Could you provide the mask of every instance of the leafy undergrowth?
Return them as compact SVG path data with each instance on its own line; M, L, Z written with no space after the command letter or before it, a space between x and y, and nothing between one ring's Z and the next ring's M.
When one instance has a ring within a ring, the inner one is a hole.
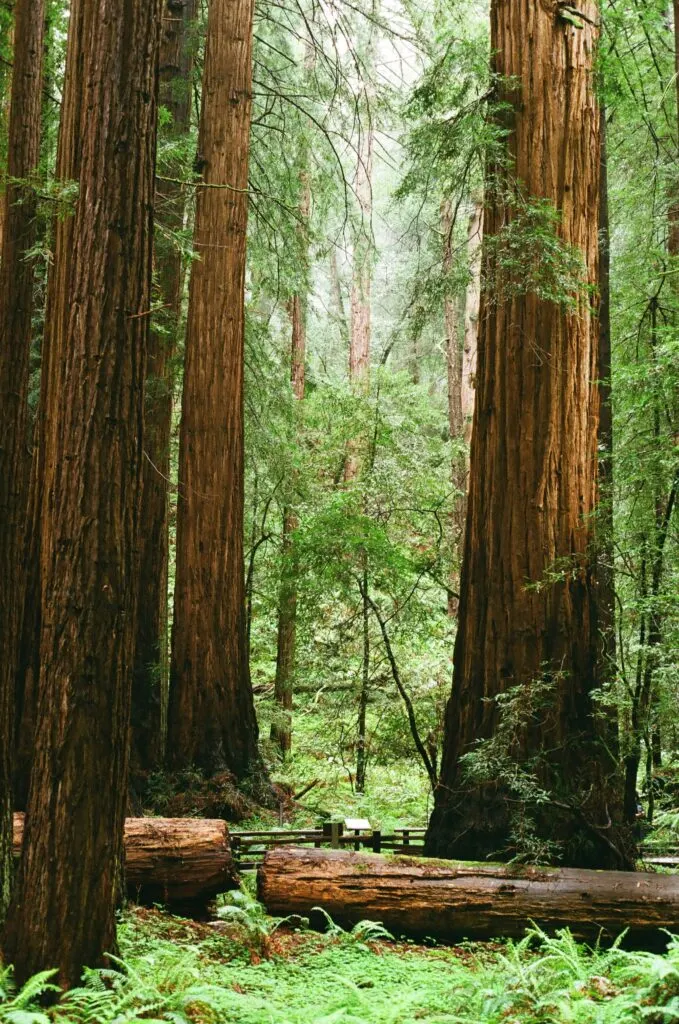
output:
M88 971L82 988L74 990L49 1009L40 1009L40 995L51 986L47 974L34 979L19 994L12 991L8 972L0 973L0 1021L6 1024L128 1024L159 1021L175 1024L473 1024L620 1024L645 1021L654 1024L679 1021L679 940L672 942L665 956L618 949L590 950L576 943L567 932L551 939L534 929L519 943L469 944L452 948L420 946L391 942L380 927L365 921L348 933L331 923L323 936L305 929L303 921L274 922L244 893L220 910L218 922L197 924L156 911L134 910L127 913L120 927L120 959L118 970Z

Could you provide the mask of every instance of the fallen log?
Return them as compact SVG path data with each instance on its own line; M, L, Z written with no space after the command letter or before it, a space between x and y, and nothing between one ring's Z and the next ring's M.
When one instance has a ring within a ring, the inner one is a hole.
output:
M227 824L219 819L159 818L127 818L124 837L126 882L129 897L140 903L162 903L178 909L202 909L216 894L239 886L233 862ZM19 857L23 835L24 815L17 812L14 816L13 848L15 857Z
M313 907L321 907L338 923L348 927L364 919L379 921L396 936L429 937L446 941L522 936L533 921L549 932L566 926L581 939L614 938L629 927L631 936L644 940L659 929L679 929L679 877L667 875L456 862L400 856L391 857L333 850L281 848L268 852L258 871L258 896L272 915L309 915Z

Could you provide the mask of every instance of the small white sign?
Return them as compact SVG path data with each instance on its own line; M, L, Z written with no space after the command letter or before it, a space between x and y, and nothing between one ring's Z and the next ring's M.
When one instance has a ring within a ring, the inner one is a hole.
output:
M369 820L365 819L357 819L347 818L344 822L345 829L349 831L371 831L371 826Z

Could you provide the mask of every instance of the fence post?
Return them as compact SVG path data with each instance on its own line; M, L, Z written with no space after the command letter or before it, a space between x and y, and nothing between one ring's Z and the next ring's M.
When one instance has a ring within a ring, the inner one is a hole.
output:
M331 822L331 849L340 849L340 844L339 840L343 830L342 824L339 822Z
M230 839L231 843L232 856L236 870L240 867L241 851L240 836L231 835Z
M410 834L408 829L403 829L403 845L407 847L410 843L409 838L409 834Z
M373 829L372 836L372 851L379 854L381 851L381 829Z

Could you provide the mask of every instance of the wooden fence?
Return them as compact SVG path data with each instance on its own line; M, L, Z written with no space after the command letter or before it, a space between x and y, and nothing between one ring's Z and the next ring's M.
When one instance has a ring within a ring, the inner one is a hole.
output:
M229 832L236 870L253 870L260 864L266 851L275 848L285 846L311 846L316 848L327 847L335 849L349 848L357 851L362 849L378 853L387 851L414 856L423 856L425 828L411 828L395 829L392 833L384 834L379 828L346 830L342 823L327 823L323 828L294 830L270 829L272 830Z
M388 851L395 853L414 856L424 856L425 828L403 828L384 833L378 829L346 829L342 823L328 823L321 828L293 830L275 829L256 831L231 831L230 835L233 857L237 870L254 870L260 864L266 851L274 848L287 846L296 847L310 846L320 848L366 850L378 853ZM644 844L641 849L643 864L679 869L679 846L663 846Z

